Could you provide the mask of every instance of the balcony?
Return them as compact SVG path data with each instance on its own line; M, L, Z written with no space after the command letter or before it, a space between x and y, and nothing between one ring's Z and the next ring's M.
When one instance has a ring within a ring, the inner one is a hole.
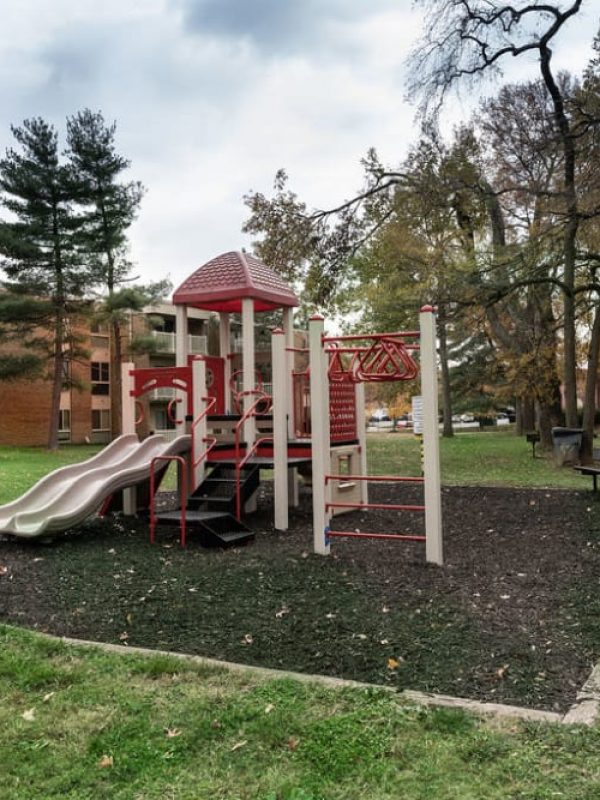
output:
M149 394L149 399L152 401L164 401L166 402L170 401L176 397L176 389L168 387L163 387L152 390Z
M161 352L174 354L176 350L176 334L171 332L153 331L153 335ZM188 334L188 352L192 355L202 355L207 353L207 336L203 335L198 335Z

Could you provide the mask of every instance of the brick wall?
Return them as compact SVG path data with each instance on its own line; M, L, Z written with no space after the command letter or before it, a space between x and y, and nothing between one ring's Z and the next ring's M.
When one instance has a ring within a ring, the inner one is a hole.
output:
M1 402L0 425L0 444L16 446L47 445L50 410L51 406L51 382L38 380L36 381L24 381L4 382L0 384Z

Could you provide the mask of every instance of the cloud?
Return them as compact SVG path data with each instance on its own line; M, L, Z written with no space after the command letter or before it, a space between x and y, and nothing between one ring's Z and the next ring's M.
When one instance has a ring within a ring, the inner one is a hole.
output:
M200 35L249 42L264 55L273 54L292 55L300 51L306 52L335 46L334 41L329 35L332 27L350 22L357 23L364 18L398 6L393 0L371 0L367 3L362 0L329 0L325 3L321 0L178 0L183 13L184 26L189 32Z

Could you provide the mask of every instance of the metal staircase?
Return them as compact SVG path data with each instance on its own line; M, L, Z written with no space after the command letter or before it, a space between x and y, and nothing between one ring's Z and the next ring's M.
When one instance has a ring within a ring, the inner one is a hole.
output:
M154 513L154 524L178 526L182 529L182 545L187 534L191 532L203 547L227 547L245 544L254 539L254 533L235 516L237 493L237 483L235 466L216 464L195 491L188 497L184 515L181 508L174 510ZM251 498L258 488L260 480L258 467L251 465L243 468L240 488L242 500L244 504Z

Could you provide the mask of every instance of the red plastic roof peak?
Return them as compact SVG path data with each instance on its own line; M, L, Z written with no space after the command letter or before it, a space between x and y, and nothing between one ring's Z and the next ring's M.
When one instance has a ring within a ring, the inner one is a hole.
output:
M293 307L299 304L298 298L279 275L253 256L245 253L232 251L216 257L199 268L183 282L173 294L173 304L223 312L241 312L243 298L250 298L254 300L254 311L271 310L282 307Z

